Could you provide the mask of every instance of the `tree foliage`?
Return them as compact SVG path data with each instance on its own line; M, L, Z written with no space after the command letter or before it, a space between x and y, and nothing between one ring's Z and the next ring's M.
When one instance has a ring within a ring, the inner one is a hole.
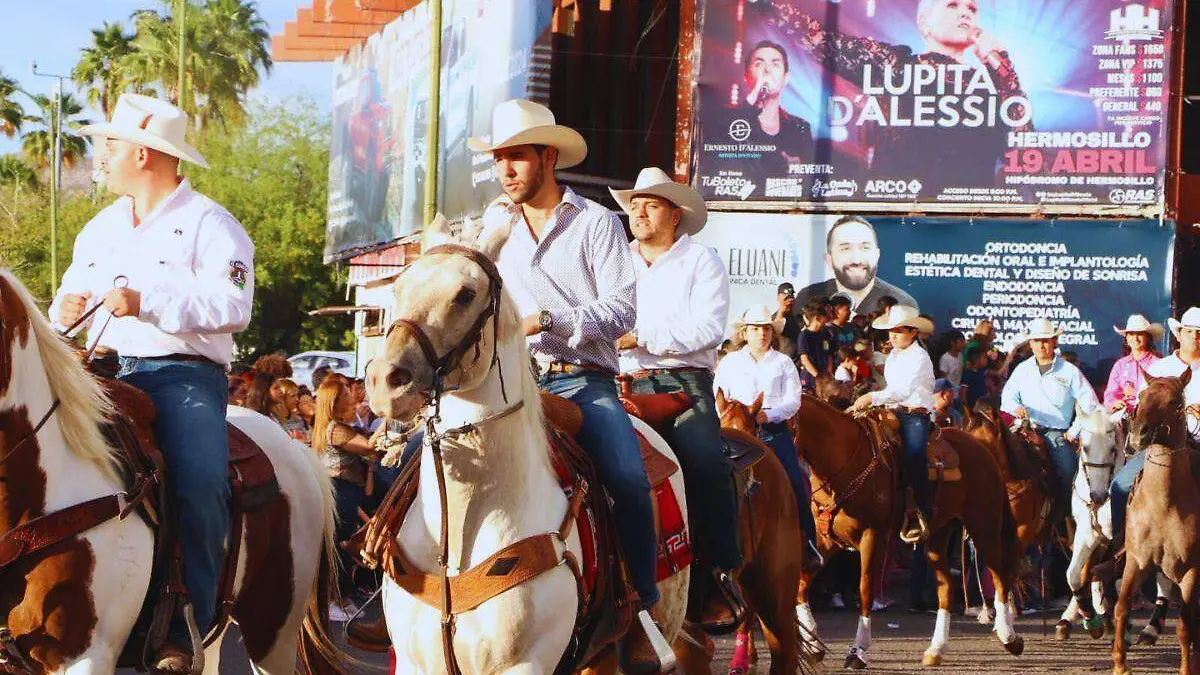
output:
M20 91L16 80L6 76L0 71L0 133L10 138L17 134L21 129L25 116L24 110L16 98L16 94Z
M119 96L126 84L125 61L133 50L132 44L134 35L126 32L122 24L105 22L103 28L92 30L92 45L81 50L80 58L72 72L72 79L81 87L85 88L88 103L101 111L105 119L109 118Z
M30 96L40 111L35 115L27 117L27 121L37 125L36 129L25 134L22 138L22 148L26 158L37 168L42 169L52 167L54 154L54 133L57 111L57 106L54 98L38 94ZM88 140L76 132L91 121L77 117L84 112L83 106L71 94L63 92L61 101L62 123L61 148L63 165L69 167L87 155Z

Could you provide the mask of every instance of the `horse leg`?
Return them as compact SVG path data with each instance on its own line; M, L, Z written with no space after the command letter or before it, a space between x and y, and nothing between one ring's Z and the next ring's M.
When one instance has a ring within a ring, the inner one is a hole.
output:
M927 558L935 574L937 583L938 609L934 632L929 646L923 655L923 665L935 667L941 665L944 652L948 643L950 619L951 599L953 587L947 557L947 551L950 529L945 526L930 538L927 544Z
M1160 571L1156 577L1156 599L1154 608L1150 617L1138 638L1137 644L1141 645L1154 646L1164 630L1164 625L1169 607L1169 599L1173 583Z
M1194 675L1196 639L1198 612L1198 608L1195 596L1195 580L1196 570L1192 569L1185 574L1180 584L1180 618L1177 622L1177 635L1180 647L1181 659L1179 671L1181 675Z
M1004 556L999 529L995 531L975 538L977 550L992 578L995 591L993 602L995 617L993 627L999 641L1010 654L1018 657L1024 650L1024 639L1016 631L1014 626L1015 608L1010 598L1013 580L1011 573L1003 569Z
M770 674L778 675L795 673L799 666L800 650L795 594L779 591L798 586L800 579L800 566L789 557L771 565L764 560L754 575L743 574L744 587L753 607L757 610L757 617L749 615L738 635L738 644L735 648L735 659L740 645L745 644L744 664L736 664L731 661L731 674L735 665L750 665L754 662L753 645L754 626L761 625L771 656Z
M807 598L807 590L814 574L802 571L797 593L795 610L800 638L800 648L806 661L813 663L821 663L826 655L826 649L824 643L819 640L817 623Z
M713 657L712 642L698 624L685 621L672 643L672 649L676 656L677 668L681 673L708 673L710 669L710 664Z
M858 543L861 565L859 584L860 606L860 615L855 639L848 651L843 668L864 669L868 666L867 653L871 644L871 610L876 578L882 572L883 553L888 541L876 541L877 530L867 529L862 535Z
M1081 607L1080 596L1085 582L1083 578L1083 569L1086 561L1092 553L1096 543L1089 530L1085 528L1076 528L1072 549L1072 556L1065 575L1071 594L1070 603L1061 616L1056 626L1056 639L1065 640L1069 638L1071 630L1071 622L1077 617L1081 617L1085 622L1091 618L1086 610Z
M1131 672L1127 665L1126 657L1127 647L1126 643L1131 599L1136 592L1145 576L1147 570L1140 567L1134 556L1126 555L1126 563L1116 604L1114 610L1115 634L1112 649L1113 675L1127 675Z

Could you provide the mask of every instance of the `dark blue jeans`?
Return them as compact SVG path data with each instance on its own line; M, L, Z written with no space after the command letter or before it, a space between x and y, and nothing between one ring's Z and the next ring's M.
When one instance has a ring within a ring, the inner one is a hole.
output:
M1136 478L1144 466L1145 462L1145 449L1138 451L1126 462L1122 468L1114 477L1110 485L1110 498L1113 532L1114 538L1121 538L1123 534L1129 493Z
M229 489L227 476L228 444L225 422L228 392L228 383L223 368L213 363L130 357L121 357L118 378L142 390L151 398L157 409L153 430L166 462L168 488L173 496L178 518L185 585L202 635L213 619L216 608L218 585L229 528ZM188 633L181 617L175 617L170 628L170 638L188 646Z
M816 540L816 527L810 504L811 499L809 479L801 465L791 432L786 423L768 423L760 426L758 438L771 448L783 466L796 497L800 523L806 537L815 544Z
M900 434L905 456L905 469L909 484L913 489L917 507L929 522L931 517L931 498L929 484L926 451L931 422L927 414L898 411L897 415L900 423Z
M699 554L715 567L726 570L734 570L742 564L741 542L739 534L738 501L732 463L725 454L713 393L713 378L711 373L699 370L677 370L635 380L632 386L635 394L684 393L691 396L694 406L674 420L668 432L668 439L680 462L687 492L690 520L694 524Z
M1065 438L1065 432L1061 430L1041 429L1039 433L1049 446L1050 462L1055 475L1056 493L1055 498L1063 515L1069 510L1073 482L1078 466L1078 457L1074 448Z
M340 546L341 543L351 538L361 525L358 509L364 506L366 501L365 488L352 482L333 477L332 482L336 510L338 518L335 533L338 550L339 567L338 572L338 586L341 597L348 597L354 590L354 586L352 574L356 561L353 555Z

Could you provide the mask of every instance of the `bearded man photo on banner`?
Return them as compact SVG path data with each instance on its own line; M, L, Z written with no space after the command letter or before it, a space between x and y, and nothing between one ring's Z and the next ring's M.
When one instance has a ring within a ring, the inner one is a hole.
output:
M875 311L878 301L885 297L892 297L897 303L920 309L917 301L908 293L897 286L877 277L878 266L881 254L875 230L870 221L858 216L844 216L836 221L827 233L825 261L833 273L833 277L807 286L797 293L794 305L796 313L800 311L811 298L830 298L838 293L851 299L851 312L865 314Z

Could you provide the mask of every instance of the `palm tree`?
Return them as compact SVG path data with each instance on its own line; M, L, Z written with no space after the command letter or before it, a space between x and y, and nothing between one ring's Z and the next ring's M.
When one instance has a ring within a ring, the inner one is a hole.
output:
M16 80L5 76L0 71L0 133L11 138L19 132L25 117L25 113L22 107L14 97L19 90Z
M104 118L108 119L124 84L124 75L122 71L122 60L132 52L133 34L127 34L121 24L105 22L104 28L92 30L93 40L92 46L81 49L81 57L72 72L72 78L81 87L86 88L88 103L103 113Z
M0 185L11 185L15 188L34 188L37 184L37 174L18 154L0 155Z
M41 114L27 117L27 121L37 124L39 128L24 135L22 141L22 150L28 161L38 169L45 169L52 166L54 151L54 135L56 106L53 98L42 95L31 95ZM89 120L77 118L85 109L70 93L62 93L62 129L61 146L63 165L69 167L86 155L88 142L84 137L72 132L91 122Z

